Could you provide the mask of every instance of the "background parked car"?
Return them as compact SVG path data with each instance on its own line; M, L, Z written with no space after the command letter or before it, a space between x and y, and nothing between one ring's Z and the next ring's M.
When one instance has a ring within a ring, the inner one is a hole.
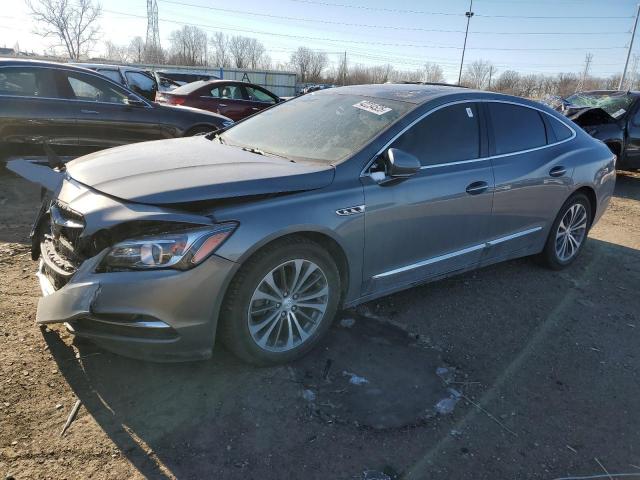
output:
M237 121L282 101L279 97L264 88L257 85L244 82L224 80L215 80L213 81L197 81L158 95L156 101L176 105L182 105L194 107L218 113Z
M604 142L618 157L616 168L627 169L640 169L640 92L626 91L601 91L578 92L566 98L556 99L554 107L583 128L590 135Z
M103 148L142 141L187 136L222 128L232 124L231 120L225 117L200 110L161 105L149 101L128 89L91 70L60 63L24 60L0 60L0 143L37 144L48 143L52 145Z
M128 88L149 100L155 101L156 93L159 89L158 82L155 77L145 70L133 67L126 66L99 64L92 64L84 63L75 65L93 70Z
M154 72L159 76L175 82L180 85L186 85L186 84L198 81L207 81L220 79L217 76L200 73L191 73L183 71L161 70Z

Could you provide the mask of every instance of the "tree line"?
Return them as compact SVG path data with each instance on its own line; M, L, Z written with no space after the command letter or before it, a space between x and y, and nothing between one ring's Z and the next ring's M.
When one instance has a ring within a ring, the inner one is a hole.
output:
M141 36L134 37L128 45L119 45L111 41L105 41L102 59L124 63L142 63L250 69L292 70L296 72L299 84L320 83L339 85L394 82L420 82L445 83L443 68L435 62L425 62L421 67L411 70L399 70L390 64L372 66L350 61L346 52L331 61L327 53L304 46L299 47L291 53L287 61L274 63L263 44L257 39L240 35L229 35L219 32L211 34L196 26L186 25L171 32L166 48L148 45ZM620 79L619 73L607 78L569 72L550 75L541 73L524 74L512 69L500 71L488 60L476 60L466 65L460 83L468 87L505 93L532 98L551 96L567 96L579 90L606 89L617 89ZM102 12L100 4L91 0L25 0L41 36L58 40L57 46L63 48L69 58L76 61L87 57L101 37L98 22ZM640 57L635 56L623 89L638 89L640 80L637 70Z

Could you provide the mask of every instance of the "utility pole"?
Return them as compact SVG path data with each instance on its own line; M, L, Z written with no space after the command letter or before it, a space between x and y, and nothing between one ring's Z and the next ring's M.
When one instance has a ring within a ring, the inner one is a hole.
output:
M347 68L347 53L345 50L344 54L343 67L343 86L347 85L346 84Z
M460 68L459 72L458 85L460 85L464 61L467 40L469 28L470 19L474 14L472 10L473 0L470 0L470 5L469 10L465 14L467 18L467 22L464 41L461 59ZM640 9L640 3L639 6ZM637 22L637 16L636 19Z
M638 23L638 18L640 15L640 3L638 3L634 22L634 26L632 31L632 35L629 46L624 69L619 83L618 90L622 90L626 75L630 57L633 46L634 41L637 27Z
M494 66L492 65L491 64L489 71L488 88L488 90L492 90L491 89L492 78L494 70Z
M591 63L593 58L593 54L591 53L587 53L585 57L585 67L580 81L577 86L576 91L577 92L583 90L585 87L585 83L588 77L589 72Z

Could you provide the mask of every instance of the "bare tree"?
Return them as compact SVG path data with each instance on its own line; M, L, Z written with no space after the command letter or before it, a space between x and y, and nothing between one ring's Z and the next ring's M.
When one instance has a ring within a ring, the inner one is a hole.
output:
M41 26L35 33L45 38L54 38L59 41L59 45L65 47L70 59L79 60L81 56L87 55L98 39L99 27L97 22L101 14L101 7L99 3L94 4L92 0L25 0L33 18Z
M443 71L441 66L435 63L426 62L424 66L424 72L423 81L433 83L441 83L445 81Z
M462 81L463 85L473 88L482 89L487 88L488 86L490 76L494 70L493 66L490 62L483 60L477 60L466 66Z
M327 54L323 52L317 52L305 47L300 47L291 55L290 62L292 66L298 74L300 82L318 82L322 80L322 73L328 62Z
M207 35L205 31L195 26L189 25L185 25L182 29L173 31L170 35L170 62L179 65L205 65L207 53Z
M255 38L240 36L231 36L227 42L229 53L233 61L232 64L237 68L250 68L255 69L264 67L270 63L270 59L266 55L266 51L264 45Z
M128 48L123 46L118 45L108 40L105 43L105 52L104 57L109 60L124 63L128 61Z
M556 84L556 88L554 93L563 97L570 95L576 91L576 88L579 82L578 76L574 73L561 73L557 75Z
M221 32L217 32L210 38L211 56L211 64L220 67L231 67L231 55L229 49L229 41L226 35Z
M515 95L519 95L519 90L520 74L513 70L506 70L499 76L494 85L495 90L499 92Z
M139 36L135 36L131 41L128 48L128 55L132 62L139 63L143 63L145 56L145 41Z
M242 36L231 36L228 42L229 52L233 60L232 64L237 68L247 68L250 61L250 38Z
M261 68L266 55L266 50L262 43L255 39L256 38L251 38L248 44L248 55L249 67L253 69Z

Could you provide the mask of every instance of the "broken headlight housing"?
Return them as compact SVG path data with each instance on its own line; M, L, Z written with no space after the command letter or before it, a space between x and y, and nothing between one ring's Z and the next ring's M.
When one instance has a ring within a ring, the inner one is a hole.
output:
M143 270L171 268L181 270L186 270L192 268L201 263L213 253L233 232L237 226L237 223L230 222L215 225L211 227L193 229L131 239L113 245L102 261L98 270L102 272L130 270Z

